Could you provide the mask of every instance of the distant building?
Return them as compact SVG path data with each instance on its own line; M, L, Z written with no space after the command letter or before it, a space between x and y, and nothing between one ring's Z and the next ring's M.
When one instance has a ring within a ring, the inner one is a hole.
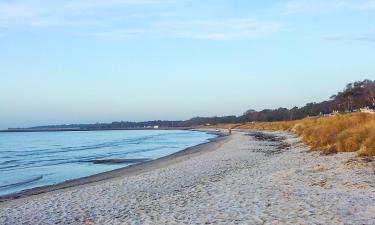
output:
M326 111L320 112L320 116L333 116L339 113L340 112L335 110L333 111Z
M159 129L159 126L155 126L152 128L156 129Z
M365 107L360 109L361 112L368 113L375 113L375 105L373 105L371 106Z

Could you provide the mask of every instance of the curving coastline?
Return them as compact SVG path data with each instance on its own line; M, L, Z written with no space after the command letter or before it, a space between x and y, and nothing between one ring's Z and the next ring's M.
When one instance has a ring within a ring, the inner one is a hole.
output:
M208 151L213 150L226 141L226 134L220 132L216 130L202 130L196 130L198 131L215 134L216 138L209 139L209 142L190 147L175 153L154 160L144 159L124 159L102 160L94 160L93 164L106 164L137 163L126 167L89 176L66 181L56 184L43 186L25 190L20 192L0 196L0 203L31 196L36 196L41 194L79 186L94 183L124 176L132 176L164 166L179 162L189 157L197 156L204 151Z
M353 153L342 153L330 156L311 151L289 132L262 132L251 130L235 130L231 135L209 144L202 145L200 149L195 147L169 160L156 160L142 170L138 170L109 179L4 202L0 204L0 224L8 225L19 224L60 224L111 224L115 225L128 224L343 224L375 224L375 175L373 171L375 162L360 159Z

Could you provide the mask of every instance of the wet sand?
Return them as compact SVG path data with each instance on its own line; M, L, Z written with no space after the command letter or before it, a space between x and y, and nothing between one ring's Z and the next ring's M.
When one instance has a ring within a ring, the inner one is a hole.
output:
M199 146L162 159L144 163L130 168L112 172L113 177L106 176L78 184L72 184L62 189L46 190L42 193L10 200L0 203L0 224L375 224L375 165L373 161L359 158L353 153L342 153L330 156L322 156L316 152L312 152L291 134L283 132L234 131L230 137L222 137L211 143Z

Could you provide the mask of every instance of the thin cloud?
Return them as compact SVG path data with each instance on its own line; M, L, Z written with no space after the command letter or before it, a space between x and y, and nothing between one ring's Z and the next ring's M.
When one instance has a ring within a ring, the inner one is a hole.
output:
M158 4L175 3L183 0L104 0L78 0L74 1L65 1L65 8L76 9L98 8L109 7L115 7L127 5L139 5L154 4Z
M282 10L286 14L295 14L318 13L328 13L341 11L345 12L350 11L362 11L375 10L375 0L290 0L281 4Z
M148 6L154 6L164 4L170 4L184 1L186 0L107 0L74 0L49 1L43 0L18 0L0 3L0 25L11 27L12 25L25 26L32 26L35 24L53 26L53 21L56 21L56 25L60 26L65 23L69 24L74 23L71 21L94 19L93 17L103 14L110 10L119 9L124 9L139 5Z
M0 3L0 20L2 21L9 20L26 19L38 16L38 12L34 8L30 7L26 4L10 3Z
M93 38L95 39L111 41L117 41L130 40L142 37L146 37L146 34L152 34L149 30L143 29L118 29L116 30L108 30L89 32L83 32L75 33L76 35Z
M375 0L369 0L365 2L361 5L361 9L364 10L375 10Z
M238 40L252 38L262 36L276 31L281 28L281 25L277 23L265 22L258 21L253 19L233 18L228 19L208 20L167 23L157 25L158 28L165 31L165 33L170 34L177 37L184 38L198 39L215 40Z
M331 41L342 41L340 42L347 41L355 41L366 42L375 43L375 34L368 34L366 35L355 35L337 36L327 37L324 39Z
M188 21L184 21L162 22L151 24L146 28L140 29L117 29L94 32L84 33L82 35L101 39L112 40L117 40L145 38L169 38L192 39L222 41L231 41L249 39L267 35L281 28L281 24L261 22L251 19L237 19L229 18L231 19L210 20Z
M178 15L173 15L173 8L167 7L169 11L160 10L160 6L168 5L172 6L191 0L75 0L49 1L43 0L18 0L0 4L0 26L9 29L27 30L37 28L35 29L51 32L62 32L69 35L77 35L102 39L119 40L139 38L178 38L193 39L216 40L239 40L257 37L269 34L278 30L282 26L278 23L266 22L248 18L236 18L198 19L193 16L187 16L183 19ZM151 19L148 17L142 18L143 13L151 11L157 12L161 14L166 14L171 16L155 16Z

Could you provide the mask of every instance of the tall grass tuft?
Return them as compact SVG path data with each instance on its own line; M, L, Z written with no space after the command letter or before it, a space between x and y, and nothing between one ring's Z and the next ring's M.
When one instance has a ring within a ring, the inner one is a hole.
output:
M247 129L280 130L284 130L291 131L300 136L303 142L308 145L314 150L319 150L327 152L357 152L361 155L366 156L375 156L375 114L361 113L352 113L348 114L340 114L333 116L325 117L307 118L302 120L277 122L264 122L252 124L247 124L239 126L238 128Z

